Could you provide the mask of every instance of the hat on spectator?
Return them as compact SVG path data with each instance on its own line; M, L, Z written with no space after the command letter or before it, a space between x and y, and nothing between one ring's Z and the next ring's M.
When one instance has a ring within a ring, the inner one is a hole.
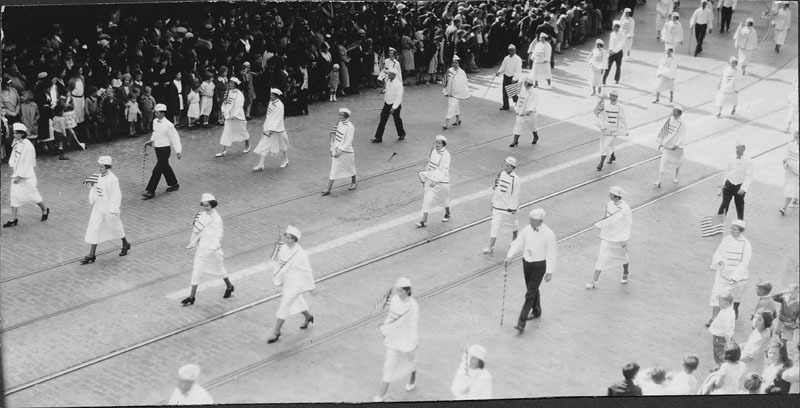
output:
M339 64L333 64L332 69L337 70L340 68Z
M509 44L507 48L508 49L512 49L516 50L516 46L513 44Z
M100 156L97 163L101 165L112 165L112 158L109 156Z
M618 20L613 20L612 25L613 27L613 25L620 26L620 21Z
M194 34L190 33L192 32L187 32L186 34L185 32L184 38L189 39L194 37Z
M539 208L531 210L529 216L532 219L539 220L543 220L546 214L545 210L540 208Z
M340 108L338 111L341 113L345 113L349 116L347 117L351 116L351 110L350 110L347 108Z
M102 33L97 37L100 39L111 39L110 35L106 34L107 33Z
M298 242L301 238L301 234L300 230L295 227L291 226L287 226L285 233L294 236L297 240Z
M37 78L40 79L44 79L48 76L47 72L43 71L37 74Z
M112 80L111 83L112 88L118 88L122 86L122 83L120 79L119 79L116 78Z
M395 48L391 47L389 47L389 51L391 52L395 52L396 54L397 50Z
M28 134L28 130L26 126L24 124L20 123L14 123L12 127L14 132L23 132L27 134Z
M236 84L237 85L241 84L241 80L240 80L236 77L231 77L230 82L232 82Z
M160 104L160 103L155 105L154 110L155 111L160 112L158 111L163 112L167 111L167 108L165 104Z
M282 91L279 89L275 88L271 88L270 91L271 94L280 95L282 95Z
M454 55L452 61L456 62L460 61L460 58L456 55Z
M200 367L195 364L187 364L183 366L178 370L178 375L181 380L190 381L195 381L198 379L200 372Z
M396 7L399 10L397 11L401 11L405 9L407 7L403 4L397 4Z
M201 197L201 202L207 202L209 201L216 200L216 199L212 194L208 193L203 193Z
M515 167L517 166L517 161L514 157L510 157L510 156L505 159L505 163L509 164Z
M188 31L187 28L181 26L176 28L176 32L180 34L184 34Z
M207 30L213 31L214 30L213 25L209 23L210 24L207 24L203 27Z
M246 61L244 63L243 61L243 66L245 67L249 67L251 65L250 62Z
M626 193L625 192L621 187L617 186L612 186L609 191L612 194L619 197L624 197L622 196Z
M100 45L102 47L108 47L109 45L109 41L105 39L102 39L98 41L98 45Z

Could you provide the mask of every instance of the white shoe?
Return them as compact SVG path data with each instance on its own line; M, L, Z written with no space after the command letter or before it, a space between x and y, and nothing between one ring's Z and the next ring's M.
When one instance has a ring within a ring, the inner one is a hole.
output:
M79 143L79 146L83 149L81 150L86 150L86 144L84 143Z
M373 399L374 402L384 402L385 400L385 396L375 396Z
M226 154L226 152L220 152L215 155L215 157L224 157Z
M483 249L483 253L486 254L492 254L493 252L493 247L487 247Z
M288 160L284 161L280 166L280 168L286 168L288 166L289 162Z
M407 384L406 383L405 390L408 392L413 391L416 387L416 382L413 383Z
M680 181L677 179L673 179L673 183L677 183Z
M623 277L620 282L622 283L620 284L626 284L628 283L628 279L627 277Z
M442 219L442 222L446 222L450 221L450 216L445 215Z
M596 287L595 283L597 282L593 282L591 283L587 283L585 286L586 289L588 290L595 289Z
M245 154L249 152L250 150L249 146L248 149L247 147L244 151L243 149L243 154Z

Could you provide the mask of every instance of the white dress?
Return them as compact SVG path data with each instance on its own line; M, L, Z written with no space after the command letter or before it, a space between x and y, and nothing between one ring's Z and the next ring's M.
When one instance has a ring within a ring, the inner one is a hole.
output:
M384 344L386 348L386 357L383 369L383 382L388 383L399 379L416 370L415 363L415 356L419 341L418 329L419 311L418 303L410 296L403 300L397 295L390 297L389 312L384 322L379 328L384 338Z
M220 144L227 147L234 142L249 140L249 134L246 127L247 123L243 108L245 100L244 95L237 89L233 89L228 91L226 100L223 103L221 110L224 119L224 128L220 140Z
M215 86L212 81L204 81L200 87L200 115L209 116L212 112L213 102L213 98Z
M329 178L331 180L355 176L356 172L354 156L354 150L352 146L354 135L354 126L349 120L345 120L338 123L331 133L331 156L332 160ZM335 156L338 150L339 156Z
M307 252L297 243L291 248L285 244L280 245L277 256L278 265L282 265L273 278L273 282L282 285L282 296L280 304L276 314L277 318L284 320L290 316L308 310L308 305L303 296L303 293L316 289L312 270L309 258Z
M200 97L198 93L193 90L188 93L187 97L187 101L189 105L187 112L187 117L192 118L199 118L201 109L200 108Z
M724 264L721 269L716 270L714 283L710 299L710 306L714 307L719 306L718 297L724 293L731 292L734 298L734 302L740 302L749 277L748 268L752 255L752 247L749 241L742 234L738 238L728 235L725 236L712 257L712 268L720 261ZM732 283L728 280L733 280L737 282Z
M800 198L800 166L798 154L798 143L792 140L787 147L784 159L785 173L784 185L783 186L784 197L797 199Z
M677 70L677 63L674 56L670 56L664 55L661 60L657 69L657 76L654 85L654 91L659 92L674 91L675 85L675 81Z
M254 150L255 153L261 155L276 155L280 152L288 150L288 136L285 131L284 122L284 104L278 99L273 100L268 105L264 124L262 129L264 133L269 132L270 136L263 134L258 144Z
M17 183L10 182L10 206L16 208L28 204L37 204L43 201L42 197L37 188L37 178L34 169L36 165L36 157L35 148L31 142L26 138L13 143L12 150L9 160L9 165L13 170L11 178L20 177L20 181Z
M203 388L195 382L186 394L183 394L177 387L173 392L167 404L168 405L207 405L214 404L213 397Z
M519 204L518 200L521 180L513 170L510 174L502 170L496 177L492 200L492 218L490 230L490 238L496 238L501 230L505 228L515 232L519 230L517 215L511 212L518 210Z
M216 210L213 208L211 212L201 211L195 216L189 246L196 248L191 279L191 285L196 285L211 280L227 278L228 274L223 264L224 256L221 246L221 240L223 237L223 223L222 219Z
M626 136L628 133L626 117L624 109L619 102L613 104L609 101L604 101L602 110L597 117L599 127L601 131L601 135L599 140L600 154L606 156L614 153L616 137L621 136Z
M740 71L729 66L726 67L721 76L718 85L718 90L715 101L717 106L721 108L724 107L738 104L738 82L741 76Z
M514 127L512 131L512 135L520 135L538 131L537 124L538 115L537 111L538 99L538 94L535 88L527 88L523 86L518 95L518 98L515 104L515 110L516 114ZM525 112L531 112L527 116Z
M758 36L754 27L745 27L747 26L739 28L735 34L735 45L739 52L738 57L739 66L744 67L748 65L752 56L753 52L758 46Z
M791 12L787 9L780 8L774 18L772 22L774 31L774 40L777 45L784 45L787 33L791 26Z
M669 20L674 8L674 0L657 0L656 5L656 28L663 27L665 23Z
M661 31L661 38L664 43L665 50L670 48L676 51L679 44L683 42L683 31L682 24L678 21L670 20L665 23Z
M546 41L537 41L533 49L533 79L536 81L541 81L550 80L552 76L549 62L552 57L552 46Z
M629 263L628 248L621 245L630 241L632 222L632 211L628 204L622 200L618 202L608 201L605 212L605 218L594 224L600 231L599 237L601 242L598 258L595 266L595 270L604 270L623 265Z
M659 171L664 171L678 169L681 167L686 141L686 126L685 122L676 119L671 115L662 128L657 138L662 153Z
M620 20L620 30L623 34L625 41L623 46L623 50L626 54L631 51L634 36L635 24L635 20L631 17L622 17Z
M451 67L448 70L445 80L444 88L442 92L447 97L448 105L448 109L445 118L450 119L460 114L460 100L464 100L470 98L466 73L463 69L455 70Z
M89 197L89 201L92 206L90 217L85 237L85 242L91 244L98 244L113 239L120 239L126 237L120 217L121 193L118 179L111 171L107 171L105 175L97 175L97 181L90 188Z
M426 169L426 170L419 173L420 180L424 185L423 203L422 208L423 213L428 213L434 205L440 205L443 207L449 207L449 199L450 185L449 170L451 159L450 153L444 148L439 151L432 149ZM431 185L436 182L435 186Z
M602 72L607 68L608 52L603 48L593 48L587 60L591 72L590 85L593 87L602 87Z

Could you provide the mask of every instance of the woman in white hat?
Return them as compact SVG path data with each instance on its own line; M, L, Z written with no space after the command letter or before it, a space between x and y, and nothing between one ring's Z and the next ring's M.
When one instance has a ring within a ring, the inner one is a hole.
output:
M288 166L289 162L287 153L289 145L288 136L285 130L284 123L284 106L279 97L282 93L278 88L272 88L270 94L270 102L268 105L263 130L262 137L253 152L260 156L259 163L253 169L253 171L262 171L264 168L265 160L267 155L274 156L280 153L284 156L280 167L284 168Z
M669 92L669 102L672 103L674 94L675 82L677 70L677 62L673 55L674 51L672 48L666 48L657 68L656 79L653 86L656 94L656 98L652 103L656 104L659 103L660 95L661 92Z
M726 67L720 77L718 84L718 89L715 101L718 108L717 118L721 117L722 111L724 107L734 105L731 111L731 115L735 114L737 103L738 105L739 82L741 78L741 74L737 68L739 62L737 58L732 56L729 60L729 66Z
M491 374L485 367L486 350L482 345L474 344L464 353L461 362L453 380L451 387L451 391L455 400L492 399L492 378Z
M503 164L503 170L498 173L493 187L492 206L492 218L490 230L490 237L488 247L484 248L483 253L488 254L493 253L496 239L501 229L505 227L512 230L512 241L517 238L518 230L518 222L516 213L519 207L519 194L521 187L521 180L514 171L517 166L517 160L513 157L507 157Z
M657 40L659 40L661 36L661 29L670 18L673 11L674 5L674 0L656 0L656 19L655 28L657 31Z
M18 222L17 213L20 206L27 204L35 204L39 206L42 212L41 221L47 221L50 212L37 188L37 178L35 173L36 159L35 147L28 139L28 129L23 123L14 123L12 127L14 139L12 143L12 150L9 159L9 165L13 170L11 175L10 196L11 214L14 219L3 224L4 228L16 226Z
M283 236L284 241L280 242L276 256L272 280L275 285L282 286L282 298L276 314L277 319L273 334L268 340L268 343L273 343L279 340L282 326L287 318L301 312L305 318L304 323L299 328L304 329L308 328L309 324L314 322L314 316L308 312L308 305L303 295L304 293L313 291L315 287L313 272L307 252L297 242L302 238L299 229L288 225Z
M735 42L735 46L738 50L738 61L741 68L742 75L746 75L746 68L750 61L752 55L758 44L758 36L754 26L754 21L751 17L747 17L745 26L740 25L734 36Z
M550 86L552 76L550 66L550 61L552 58L552 48L548 40L548 35L545 33L540 33L537 40L533 46L530 54L533 58L532 75L534 82L534 87L538 87L540 80L546 80L549 87Z
M380 394L374 398L374 402L380 402L385 400L388 394L388 388L390 383L410 374L410 380L405 387L405 391L413 391L416 386L416 370L415 357L419 342L418 326L419 316L419 307L417 302L412 296L411 283L409 279L403 277L398 279L389 302L389 312L380 328L386 350L385 362L383 369L383 382Z
M332 159L329 180L329 184L327 190L322 193L322 196L330 195L332 186L335 179L350 177L351 179L350 191L355 190L357 188L354 152L352 145L354 137L354 126L349 119L352 112L346 108L339 108L339 120L330 133L331 139L331 144L330 151Z
M752 255L752 247L749 241L744 235L745 223L739 219L732 221L730 228L730 235L725 236L712 257L712 262L708 269L715 270L715 277L710 300L710 306L712 306L712 317L705 326L708 327L720 311L718 299L722 293L732 293L734 310L738 318L738 309L749 277L748 268Z
M672 108L672 115L667 119L657 137L657 141L662 154L659 169L658 177L655 183L656 188L661 188L662 173L666 171L674 169L675 173L673 182L677 184L685 146L687 142L686 137L686 124L682 119L683 107L677 105Z
M531 132L533 136L532 140L532 144L536 144L539 138L537 125L538 117L537 109L538 109L538 92L533 85L537 81L533 78L529 76L523 79L523 84L517 97L514 108L515 114L515 122L512 130L513 140L509 147L517 147L519 138L521 134Z
M783 160L783 165L785 169L785 175L783 188L785 199L784 206L779 210L781 215L785 215L789 205L793 202L797 203L800 198L800 160L798 147L800 142L799 139L800 132L795 130L793 140L787 146Z
M223 147L223 151L215 155L215 157L224 157L229 146L234 142L245 141L245 149L242 153L248 153L250 149L249 136L247 129L247 123L244 110L245 96L237 87L242 83L238 78L232 77L227 83L228 90L222 104L221 111L225 120L223 132L220 138L220 143Z
M591 283L586 284L586 289L594 289L602 271L622 265L623 269L622 284L628 283L629 266L628 245L631 238L632 216L632 211L629 205L623 199L625 192L620 186L612 186L609 191L610 200L606 206L604 218L593 225L599 229L600 246L598 258L595 267L594 276Z
M771 23L773 27L774 33L775 49L776 53L780 53L780 47L785 43L786 35L791 26L791 13L790 8L791 2L784 0L773 14L773 19Z
M602 78L605 70L608 64L608 53L604 48L604 43L602 39L597 39L595 43L595 47L591 52L587 60L588 66L589 64L591 74L590 79L590 84L592 88L592 96L593 96L601 92L602 86Z
M616 138L620 136L627 136L629 132L627 126L627 116L624 108L618 100L619 96L618 90L612 89L609 94L609 99L601 98L594 112L597 118L597 124L601 131L599 140L600 154L600 160L596 170L601 172L606 157L608 157L608 164L611 164L618 159L615 154L615 146Z
M625 40L623 47L623 52L624 50L626 56L630 57L630 53L634 37L635 24L635 20L632 16L632 11L630 8L626 8L623 10L623 14L619 21L620 21L620 32L622 32Z
M449 121L454 118L453 126L457 126L461 124L460 113L460 101L468 99L470 97L466 72L460 68L460 59L457 55L453 55L452 65L448 70L446 75L442 92L447 100L447 111L443 127L443 130L448 129Z
M433 205L441 204L445 209L445 214L441 222L448 222L450 219L450 209L449 198L450 186L449 169L451 161L451 157L446 148L447 142L447 138L442 135L437 135L426 166L426 170L419 173L420 182L423 183L423 200L422 209L423 215L421 221L414 225L418 228L425 228L429 212Z
M672 18L664 24L661 30L661 38L664 43L665 50L669 48L676 49L678 45L682 45L684 40L683 35L683 30L681 22L679 21L680 15L677 11L672 13Z
M199 366L195 364L185 364L178 371L179 382L166 405L207 405L214 404L213 397L202 387L196 383L201 371Z
M196 249L191 280L191 294L180 303L185 306L194 305L197 287L200 283L222 278L227 286L223 298L229 298L234 290L223 263L224 254L220 244L223 237L223 221L216 209L218 203L215 197L209 193L204 193L201 197L200 205L201 209L194 218L191 237L187 249Z
M112 158L108 156L101 156L97 161L100 173L94 174L83 183L90 186L89 201L92 206L90 218L84 240L91 245L89 255L80 261L81 265L95 262L97 244L113 239L122 239L122 249L118 256L126 256L131 247L126 237L120 217L121 193L118 177L110 171L112 167Z

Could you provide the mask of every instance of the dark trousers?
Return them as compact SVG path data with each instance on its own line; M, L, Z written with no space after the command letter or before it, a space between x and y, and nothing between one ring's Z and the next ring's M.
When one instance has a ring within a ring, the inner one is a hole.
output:
M533 311L534 316L540 316L542 313L540 302L540 294L539 287L546 272L546 261L528 262L523 259L523 271L527 290L525 296L525 300L518 319L518 326L524 328L526 323L528 314Z
M721 14L720 33L722 33L723 29L727 32L730 28L730 24L732 19L733 9L729 7L721 7Z
M614 78L617 83L620 79L621 69L622 60L623 56L623 50L609 55L608 66L606 71L603 77L603 84L605 84L608 76L611 70L612 63L616 63L616 70Z
M146 189L149 192L154 193L160 181L162 173L168 186L177 186L178 184L176 177L169 163L169 159L171 151L171 147L168 146L164 147L155 147L155 152L157 161Z
M741 184L735 185L726 180L722 192L722 202L720 208L719 206L718 214L727 214L731 199L734 201L737 213L737 217L739 220L743 220L744 212L744 194L737 194L741 187Z
M695 51L695 55L703 51L703 46L702 48L703 41L706 35L707 29L707 24L695 24L694 28L697 45Z
M405 138L405 133L402 120L400 116L402 106L398 106L391 115L390 112L392 105L384 103L384 105L380 115L380 121L374 137L377 140L381 140L385 129L386 124L390 115L394 116L393 117L398 136L401 138Z
M508 94L506 90L506 86L513 83L513 77L509 76L503 75L502 92L503 104L503 108L509 108L509 99ZM515 104L518 98L516 95L512 99Z

